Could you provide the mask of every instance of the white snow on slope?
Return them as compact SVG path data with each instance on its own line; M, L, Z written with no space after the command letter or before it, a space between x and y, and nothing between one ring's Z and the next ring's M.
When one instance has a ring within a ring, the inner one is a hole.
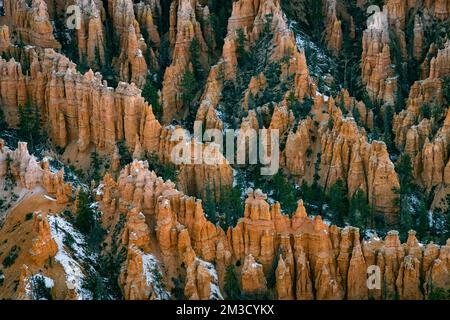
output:
M89 258L96 258L94 257L89 257L84 247L85 243L84 237L77 231L73 227L73 226L61 217L57 216L47 216L51 227L52 233L58 247L58 251L55 258L62 266L66 274L66 281L72 284L77 294L79 300L88 300L92 298L92 294L86 289L82 288L83 282L85 276L79 262L80 262ZM65 248L64 241L66 234L70 234L74 240L71 248L74 253L73 257Z
M160 269L158 260L151 254L143 254L142 257L143 265L143 269L145 273L146 281L147 285L152 288L157 297L156 300L170 300L170 294L164 289L163 285L160 280L158 280L157 276L162 274Z

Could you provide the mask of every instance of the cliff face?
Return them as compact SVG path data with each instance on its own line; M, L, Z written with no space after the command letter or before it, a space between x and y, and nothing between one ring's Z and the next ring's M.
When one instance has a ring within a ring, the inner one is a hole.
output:
M43 266L45 262L55 256L58 250L57 245L55 241L52 236L51 229L45 213L35 213L33 219L33 230L36 234L36 238L33 239L32 246L30 250L30 253L32 257L32 261L39 266Z
M448 279L450 240L442 248L432 243L422 246L411 230L406 244L401 244L396 231L390 231L384 241L375 235L369 241L360 241L359 229L351 227L341 228L328 225L318 216L309 218L301 200L292 218L283 214L279 202L269 206L266 195L259 190L250 190L245 204L244 216L235 227L230 227L227 232L208 221L205 217L201 200L186 196L177 190L172 182L164 181L149 170L146 162L135 161L123 169L116 181L107 173L95 194L102 214L102 223L105 228L120 231L110 233L105 243L127 249L118 280L125 299L170 299L170 289L181 285L185 296L190 299L222 299L226 268L235 266L242 292L251 296L263 296L272 295L279 299L390 299L398 296L402 299L422 299L433 288L449 288ZM37 212L30 224L32 231L28 254L20 257L22 269L13 268L20 279L16 298L32 299L32 281L38 266L45 276L54 278L60 272L57 265L46 263L52 259L60 259L59 230L54 221L70 232L60 213L53 213L50 219L48 214ZM367 270L368 266L376 266L385 285L377 289L367 288ZM63 296L67 299L85 294L74 287L59 280L55 288L61 288ZM22 144L20 151L10 155L15 164L20 157L23 164L27 154ZM6 230L13 224L15 212L7 217ZM123 227L119 228L121 216L125 217ZM177 285L169 279L180 279ZM273 272L273 282L268 282Z
M198 12L204 12L204 10L197 1L183 0L180 0L171 2L170 11L170 28L169 39L172 50L172 63L167 69L164 76L162 96L163 118L163 123L169 123L174 119L182 119L186 117L189 111L189 106L183 105L181 83L184 74L187 69L193 71L191 62L193 58L189 49L193 40L196 39L199 44L199 51L200 57L193 57L199 60L203 66L207 65L207 56L208 48L204 39L203 31L198 20ZM205 17L200 16L201 20Z
M281 213L280 205L276 203L271 207L266 201L266 196L259 190L250 190L245 206L244 216L235 227L225 232L205 219L201 202L185 196L173 188L173 184L165 183L146 169L145 163L135 162L122 172L117 183L105 177L101 202L102 210L107 216L116 215L130 205L139 207L142 212L139 227L130 228L130 222L126 223L125 233L141 240L138 244L129 242L128 245L158 253L165 268L164 280L180 273L185 282L184 290L186 297L193 299L210 299L216 286L218 291L222 287L223 273L227 266L237 265L242 291L246 294L259 296L274 292L279 299L366 299L370 297L377 299L393 297L398 294L404 299L421 299L423 287L433 282L445 287L445 269L442 265L447 259L447 247L438 248L434 243L423 248L416 239L412 231L406 244L401 245L396 232L390 232L384 241L376 237L361 243L358 229L349 227L342 229L325 224L319 216L309 218L301 200L292 219ZM379 289L368 289L366 284L367 278L367 268L370 264L379 267L387 285ZM141 262L134 257L136 249L129 248L127 263L133 278L139 279L139 268L136 272L134 265L140 266ZM143 226L144 216L148 224L155 225L156 240L145 240L148 236L138 236L145 230L146 234L153 233ZM275 275L275 287L268 287L267 278L272 271ZM124 286L138 291L141 285L131 286L132 280L126 280ZM142 297L145 291L142 285L144 291L134 292L131 297ZM418 275L430 274L432 278L423 278ZM137 211L131 210L126 221L131 221L130 215ZM220 290L215 298L222 297Z
M37 187L42 187L51 195L56 197L56 201L61 204L67 203L71 200L72 194L72 184L64 182L64 170L54 173L49 168L48 160L46 158L40 162L33 156L29 154L26 143L19 143L18 148L13 151L4 146L3 141L0 140L0 177L3 181L9 173L13 180L22 188L32 190Z
M4 2L5 15L9 18L8 22L12 30L16 32L19 39L24 43L37 46L44 48L60 48L60 44L55 39L53 35L53 28L49 16L46 2L43 0L33 0L29 7L26 0L8 0Z
M373 102L378 101L383 101L387 103L394 104L394 96L397 86L394 68L393 70L390 49L390 41L388 13L384 10L374 14L372 22L364 32L362 46L363 50L362 55L362 80L365 85L369 97Z
M76 30L79 59L81 61L85 60L88 65L93 67L100 68L106 63L105 50L106 41L105 38L105 31L102 22L102 18L105 14L102 2L92 0L85 2L78 0L74 2L81 8L82 18L79 20L80 24L80 28Z
M51 294L58 299L89 299L95 296L81 285L85 276L97 276L84 269L89 253L85 237L72 228L74 221L67 212L77 213L78 200L71 207L74 189L83 190L96 199L89 208L107 231L101 247L102 258L116 259L113 278L118 297L135 300L179 298L196 299L226 299L225 278L235 273L239 292L248 297L286 299L426 299L434 288L449 289L449 240L445 245L421 244L412 230L403 245L397 232L391 230L383 240L374 235L370 240L355 227L338 228L317 215L309 218L305 206L333 215L327 198L319 207L299 200L297 210L290 218L277 201L277 193L243 188L259 184L249 169L228 163L217 144L202 142L184 131L196 119L207 129L236 129L236 135L263 128L280 131L280 177L307 199L302 183L318 183L326 199L338 181L343 181L349 206L358 190L364 193L363 202L377 215L383 215L389 228L401 227L402 237L407 229L400 215L399 195L393 190L401 187L394 163L404 154L410 155L414 182L431 204L424 205L433 221L424 226L433 238L447 236L447 230L435 221L445 219L446 199L450 191L450 114L449 110L450 42L448 38L449 0L404 1L385 0L383 9L364 23L368 1L353 3L337 0L324 0L296 21L281 0L244 0L217 2L198 0L107 0L48 1L4 0L5 16L0 17L0 106L6 122L0 117L1 133L9 143L17 139L21 107L29 103L40 112L40 124L59 154L48 151L65 164L85 171L86 181L70 168L56 172L53 160L38 148L39 161L27 151L27 143L20 143L14 152L0 141L0 259L17 256L6 272L6 285L0 289L0 298L34 299L33 280L42 275L55 282ZM221 205L231 188L245 203L243 214L234 225L217 225L207 219L213 209L209 200ZM80 29L63 35L58 15L72 3L81 6ZM108 171L100 184L87 182L96 170L88 161L94 151L109 163L102 168ZM166 169L167 164L175 164L177 182L165 181L149 168ZM375 290L367 286L368 268L379 270L383 285ZM300 16L304 1L294 1L294 16ZM316 31L310 13L324 27ZM197 83L186 83L190 71ZM71 184L64 181L64 176L74 178ZM10 207L3 210L3 196ZM185 161L175 163L174 154ZM416 210L410 216L418 221ZM11 236L15 241L1 242Z
M316 164L319 165L320 184L328 191L339 179L346 183L350 199L359 189L368 195L369 202L377 212L384 213L389 223L396 223L396 209L394 203L397 196L387 185L394 187L399 187L397 175L384 143L376 141L368 142L365 130L358 127L354 120L343 116L341 110L337 108L333 98L329 98L326 103L323 98L319 96L315 99L311 118L300 121L296 131L288 134L285 151L285 165L289 172L301 180L312 181ZM329 127L331 121L333 126Z

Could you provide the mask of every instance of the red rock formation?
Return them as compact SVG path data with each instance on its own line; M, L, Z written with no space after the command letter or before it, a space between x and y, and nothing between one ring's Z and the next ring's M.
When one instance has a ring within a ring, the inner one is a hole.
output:
M326 24L325 37L328 49L335 55L339 54L342 48L343 42L343 34L341 25L341 21L337 18L336 11L336 1L326 1L327 6L326 11L327 12L326 17Z
M50 195L56 196L56 201L60 204L64 204L71 201L72 193L72 186L69 182L67 185L64 181L64 171L62 170L56 173L50 171L47 159L44 159L41 163L37 162L36 158L28 153L27 143L19 142L18 148L16 150L12 151L5 147L0 142L0 178L4 177L9 167L15 179L18 183L20 187L32 190L39 186L43 187ZM10 162L6 161L9 157Z
M81 10L82 16L80 20L80 28L76 30L77 34L77 42L79 53L80 62L86 59L88 65L99 69L106 63L105 56L105 41L104 30L102 22L102 13L104 10L102 3L94 0L84 1L77 0L76 3Z
M56 255L58 248L56 243L52 236L51 229L45 213L36 212L33 217L33 230L36 234L36 237L33 239L32 244L30 251L32 261L37 265L41 267L50 259Z
M32 288L31 281L30 276L31 278L31 273L27 265L23 264L21 268L21 271L19 280L19 284L17 290L17 299L20 300L32 300Z
M395 73L391 65L389 29L388 16L387 12L383 11L373 15L373 21L363 33L362 72L362 81L366 86L369 96L372 101L382 101L393 104L394 102L394 94L396 90L396 81L394 78Z
M430 73L429 78L433 79L436 78L444 77L450 75L450 40L448 40L445 45L445 46L442 50L438 50L437 56L431 60L430 69Z
M38 46L44 48L61 48L60 44L55 39L53 35L53 28L49 16L46 2L43 0L32 0L32 5L29 7L26 0L4 0L5 15L8 17L11 30L17 33L20 40L27 44Z
M263 295L267 289L266 284L266 280L263 271L263 266L255 261L251 253L245 257L244 264L242 271L242 277L241 281L242 285L242 290L245 294L252 295Z
M191 43L194 38L200 43L200 55L199 60L205 67L207 64L207 54L208 48L204 39L200 23L198 22L196 10L197 1L183 0L173 1L171 5L170 37L170 42L173 48L172 65L166 69L164 78L162 94L163 118L163 123L170 123L174 118L179 120L185 118L189 110L188 106L184 106L181 97L182 93L181 86L181 81L187 68L193 68L190 64L191 59L189 49Z
M376 141L368 143L364 129L359 128L353 119L343 117L341 111L336 106L332 97L325 103L322 96L316 96L310 117L300 122L296 132L290 132L287 137L284 164L291 174L295 175L300 180L312 181L315 170L315 164L318 160L317 154L321 152L320 163L320 183L328 190L340 179L347 184L350 198L359 188L368 195L369 202L374 205L377 211L385 214L390 222L394 222L397 209L394 204L396 195L390 188L386 188L385 182L389 181L390 186L399 186L397 176L384 143ZM328 130L328 122L331 116L333 120L333 128ZM320 120L321 124L317 124Z
M0 26L0 52L3 52L10 47L11 43L10 42L10 33L9 28L7 25L4 25Z

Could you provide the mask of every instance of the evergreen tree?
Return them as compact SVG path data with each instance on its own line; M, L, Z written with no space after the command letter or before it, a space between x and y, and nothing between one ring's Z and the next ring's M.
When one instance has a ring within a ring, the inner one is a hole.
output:
M273 198L278 201L279 201L282 208L284 210L288 213L291 214L295 212L297 206L296 191L293 184L289 182L289 181L283 174L280 169L272 178L271 181L272 182Z
M234 265L229 265L226 270L224 281L224 290L227 296L227 299L232 300L238 300L240 297L240 293L239 282Z
M93 210L89 207L89 198L88 194L84 191L80 190L77 200L77 211L75 223L75 227L83 234L88 235L90 232L94 223L94 214Z
M171 63L170 50L170 44L167 38L167 36L163 36L161 40L159 52L159 66L160 66L158 79L158 83L161 83L163 78L164 78L164 74L166 69L170 64Z
M0 106L0 130L3 130L7 129L8 126L6 120L5 115L3 109L4 108Z
M210 185L207 181L205 189L205 198L203 202L203 207L205 214L209 221L210 221L214 224L216 224L218 220L217 217L216 209L216 205L213 192L212 191L210 187Z
M120 163L121 167L123 167L132 162L132 156L129 151L125 141L123 140L121 140L117 142L117 146L119 151L120 159Z
M218 207L224 215L225 221L222 221L222 226L225 229L231 226L235 226L238 220L243 217L244 203L241 197L242 195L242 189L238 185L233 187L224 187L220 195L220 202Z
M189 49L191 60L193 66L194 72L195 77L199 83L203 83L205 76L205 71L201 63L200 62L200 44L197 38L194 38L191 42Z
M33 299L36 300L52 300L52 296L50 288L47 287L45 281L44 277L40 275L33 276L31 281L32 287L32 291Z
M91 154L91 175L93 180L97 182L101 180L100 167L100 161L98 155L99 154L95 151L94 150Z
M422 118L432 119L431 118L431 112L430 105L426 103L421 107L420 111Z
M420 196L419 201L417 208L418 212L417 230L419 239L424 240L428 236L429 228L428 215L428 211L426 206L426 202L423 198L423 196Z
M181 84L182 90L182 100L185 106L190 106L195 97L198 88L196 80L194 74L187 68L183 76Z
M90 203L89 195L85 191L81 190L80 191L77 198L77 211L74 226L82 233L87 237L87 244L90 250L91 250L99 254L100 250L100 245L102 241L105 234L105 230L101 226L97 212L91 208Z
M306 118L309 114L311 110L313 103L312 99L309 97L304 97L303 102L298 101L296 97L295 96L294 92L291 91L288 96L287 101L289 109L293 112L296 119L297 120L301 120Z
M5 184L5 191L8 189L12 189L14 186L16 181L14 175L12 171L12 161L13 161L10 155L11 154L7 154L6 159L6 165Z
M399 195L395 203L400 209L400 231L404 234L410 230L412 226L412 215L410 202L410 198L413 192L414 185L413 181L412 168L412 164L409 155L405 153L399 159L396 165L396 170L399 180L400 188L394 188L393 191Z
M149 163L149 169L155 171L158 176L163 178L165 181L169 180L176 183L178 178L177 177L178 173L175 165L171 163L167 164L163 164L160 160L158 155L155 153L149 153L151 154L147 154L147 159Z
M101 276L96 272L89 272L83 283L83 288L87 289L88 290L92 293L92 300L108 300L109 296L107 288Z
M384 142L385 142L390 153L394 150L393 137L392 129L393 125L392 126L393 114L393 110L392 106L388 105L385 107L384 114L384 122L383 120L384 128Z
M350 219L350 224L359 228L364 229L371 223L371 211L365 194L360 188L353 196L351 200L349 205Z
M361 126L361 117L358 107L355 106L352 111L353 117L356 123L360 126Z
M173 286L173 287L171 290L172 295L174 296L176 300L182 300L185 298L184 294L184 290L182 285L182 281L178 278L172 278Z
M330 199L329 204L331 210L336 214L337 218L337 222L340 226L344 225L345 219L347 215L348 210L347 189L343 180L338 179L335 184L331 188L329 194Z
M40 116L37 107L33 107L29 99L27 99L24 107L19 106L19 124L18 128L19 138L29 143L30 150L33 150L36 145L41 141L41 129Z
M147 102L152 106L152 109L153 113L157 119L160 119L162 115L162 110L161 106L159 102L159 96L158 91L153 82L150 76L147 79L145 84L142 90L142 95Z
M242 28L237 29L237 45L236 52L239 66L243 67L247 64L249 57L249 56L246 50L247 42L247 40L244 32Z
M333 116L330 116L328 121L327 126L329 130L333 130L334 126L334 121L332 117Z

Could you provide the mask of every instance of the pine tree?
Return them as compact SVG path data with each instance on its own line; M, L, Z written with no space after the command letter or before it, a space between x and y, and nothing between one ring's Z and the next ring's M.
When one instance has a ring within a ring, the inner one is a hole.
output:
M330 208L337 216L337 221L340 226L344 225L345 219L347 215L348 210L347 189L343 180L339 179L335 183L331 188L329 194L330 199L329 204Z
M247 40L244 32L242 28L237 29L237 46L236 50L238 62L239 66L243 67L247 64L249 56L246 50Z
M81 190L80 191L77 198L77 210L75 223L75 227L82 233L86 235L90 233L95 222L94 219L94 214L93 210L89 207L89 196L85 191Z
M385 107L384 114L384 122L383 120L384 128L384 141L386 144L389 151L392 152L394 149L392 128L393 110L392 106L388 105Z
M399 207L400 211L400 231L404 234L406 234L412 226L412 218L411 216L409 198L410 198L413 192L414 185L413 181L412 168L412 164L409 155L405 153L399 159L396 165L396 170L399 180L400 188L394 188L393 191L399 195L395 202L395 204Z
M191 60L193 66L194 72L195 77L199 83L203 83L205 75L205 71L201 63L200 62L200 44L197 38L194 38L191 42L189 49Z
M124 140L121 140L117 142L117 145L120 157L120 163L121 167L123 167L132 162L132 157Z
M213 192L212 191L209 182L206 183L205 192L205 198L203 202L203 207L205 214L209 221L210 221L214 224L216 224L218 220L217 217L216 209L216 205Z
M195 97L195 95L197 91L197 83L194 74L187 68L183 76L181 84L182 90L182 100L185 106L190 106Z
M224 281L224 290L227 296L227 299L232 300L238 300L240 297L240 293L239 282L234 265L229 265L226 270Z
M142 95L147 102L152 106L152 109L153 113L157 119L160 119L162 115L162 111L161 106L159 102L159 96L158 91L153 82L150 76L148 76L145 85L142 91Z
M38 143L40 138L40 121L39 117L37 113L37 109L33 107L29 99L27 99L24 107L19 106L19 124L18 128L19 130L19 137L25 141L29 143L30 149L33 150L36 143Z
M37 276L32 277L31 282L33 299L36 300L52 300L52 296L50 288L47 287L45 281L44 277L40 275L35 275Z
M431 112L430 105L426 103L421 107L420 112L420 113L423 119L424 118L431 119Z
M371 211L365 194L360 188L353 196L349 203L350 221L351 225L364 229L368 226L371 220L370 215Z
M272 187L273 193L273 198L278 201L279 201L282 208L284 210L291 215L295 211L297 206L296 191L293 184L289 182L289 181L283 174L280 170L271 178L273 189Z
M428 211L426 205L426 203L422 195L419 200L418 209L417 207L418 213L418 217L417 230L419 238L419 239L423 240L427 237L429 232Z
M92 299L95 300L107 300L109 297L108 291L102 278L95 272L90 272L83 282L83 288L87 289L88 290L92 293Z
M224 187L220 194L220 201L218 207L225 216L225 220L222 224L222 227L227 228L230 226L235 226L237 222L243 215L243 211L244 205L243 201L241 197L242 193L242 186L237 186L231 187Z
M353 117L356 123L360 126L361 126L361 117L358 107L355 106L352 111Z
M15 183L15 179L14 175L12 171L12 161L13 161L10 155L11 154L7 154L6 159L6 165L5 184L5 192L7 189L11 189L13 188Z
M0 130L4 130L7 129L8 126L6 120L5 115L3 109L2 105L1 107L0 105Z
M91 175L93 180L97 182L101 180L100 169L100 161L98 155L99 154L95 151L94 150L91 154Z

